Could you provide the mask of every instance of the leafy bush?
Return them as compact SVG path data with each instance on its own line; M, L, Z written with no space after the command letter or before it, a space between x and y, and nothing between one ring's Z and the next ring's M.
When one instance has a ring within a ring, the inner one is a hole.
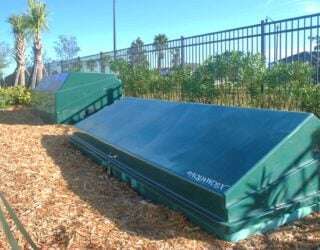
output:
M300 104L300 110L308 112L312 112L320 117L320 87L319 85L315 85L309 84L310 85L305 85L299 88L299 90L296 90L297 94L295 94L300 96L300 101L299 106Z
M241 77L240 75L241 82L243 85L252 86L252 85L256 86L260 86L263 84L265 75L267 70L264 58L259 54L251 55L249 54L244 57L243 56L242 67L240 73Z
M146 66L142 65L137 65L128 63L123 60L118 60L111 63L111 70L118 73L120 78L123 82L125 91L127 95L136 96L142 96L151 92L163 92L165 88L165 79L161 77L157 70L149 70Z
M158 70L150 70L145 66L133 65L123 60L112 62L111 69L119 74L119 76L123 83L126 95L150 98L168 99L182 101L192 101L225 105L268 108L276 109L295 110L312 112L320 116L320 88L316 85L312 84L314 75L313 67L309 63L296 62L288 64L281 63L275 64L268 68L263 57L258 54L254 55L237 52L228 52L217 56L211 57L195 69L189 66L184 66L174 67L167 75L161 75Z
M0 88L0 106L1 108L12 105L29 105L31 101L31 94L29 90L25 88L18 86L20 87L12 87L4 88Z
M282 63L276 64L271 67L266 72L266 74L264 80L266 84L273 87L281 85L293 84L296 85L296 84L301 85L307 84L312 82L313 72L314 71L311 65L307 63L299 62L294 62L292 63Z

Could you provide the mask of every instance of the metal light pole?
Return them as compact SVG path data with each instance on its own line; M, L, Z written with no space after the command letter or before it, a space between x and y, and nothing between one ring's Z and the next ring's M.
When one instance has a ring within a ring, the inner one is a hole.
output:
M116 1L117 0L113 0L113 45L114 61L116 58L116 7L115 5L117 4L115 3Z

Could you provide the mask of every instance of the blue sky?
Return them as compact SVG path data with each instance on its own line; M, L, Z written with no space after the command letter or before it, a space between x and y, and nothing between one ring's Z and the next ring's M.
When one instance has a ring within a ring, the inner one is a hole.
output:
M180 37L205 33L257 23L268 16L275 20L290 17L320 12L320 0L203 0L164 0L160 1L146 0L117 0L117 14L118 48L124 48L129 46L132 40L139 36L147 43L152 42L154 35L160 33L164 33L171 39ZM76 36L81 49L80 55L87 55L112 50L112 0L46 0L50 12L49 19L49 30L44 35L43 40L47 56L55 60L54 43L60 34ZM26 0L0 0L0 41L4 41L12 45L13 39L10 28L6 20L12 13L20 13L26 10Z

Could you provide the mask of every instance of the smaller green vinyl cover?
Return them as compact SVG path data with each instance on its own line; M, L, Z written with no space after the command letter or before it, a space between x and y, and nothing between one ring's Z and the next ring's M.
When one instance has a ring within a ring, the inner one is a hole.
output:
M33 107L44 116L49 118L46 120L56 123L73 123L85 118L103 107L111 103L115 100L121 97L122 93L121 85L121 81L116 78L116 76L109 74L87 73L62 73L46 77L40 82L33 92Z

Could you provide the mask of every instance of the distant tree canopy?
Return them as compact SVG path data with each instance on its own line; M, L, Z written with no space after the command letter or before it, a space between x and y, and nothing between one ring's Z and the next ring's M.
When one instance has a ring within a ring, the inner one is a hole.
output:
M134 41L132 42L130 47L128 51L129 57L129 62L134 65L138 65L145 66L148 64L147 58L145 54L144 47L144 43L139 37Z
M55 46L54 47L57 57L61 60L69 60L74 58L77 57L78 54L80 50L80 48L78 45L77 40L75 36L72 36L60 35L58 39L59 40L55 42Z
M39 0L28 0L28 28L31 33L33 37L34 66L31 78L31 88L35 88L38 83L42 80L45 69L44 70L43 57L43 50L42 37L42 33L48 29L48 9L46 3Z
M158 56L157 65L159 71L161 69L161 65L162 61L164 58L164 51L167 47L168 49L168 39L166 35L164 34L159 34L154 37L154 47L157 52Z
M45 72L43 61L43 54L42 33L48 29L48 11L46 3L45 3L40 0L27 0L27 11L20 14L13 14L8 18L8 22L11 26L12 32L14 36L15 42L13 53L17 66L14 73L14 81L12 84L15 86L19 85L23 86L27 86L26 77L26 64L27 38L32 38L33 42L32 51L33 55L31 57L33 61L30 66L32 66L32 72L30 80L31 88L35 88L37 84L41 81Z
M8 22L11 26L13 35L14 35L15 40L14 51L14 57L17 65L15 70L15 74L14 85L15 86L19 85L24 86L26 85L26 74L25 76L26 68L26 49L27 45L26 42L26 38L30 32L29 31L30 27L29 26L29 17L25 14L21 14L19 15L13 15L8 18Z

